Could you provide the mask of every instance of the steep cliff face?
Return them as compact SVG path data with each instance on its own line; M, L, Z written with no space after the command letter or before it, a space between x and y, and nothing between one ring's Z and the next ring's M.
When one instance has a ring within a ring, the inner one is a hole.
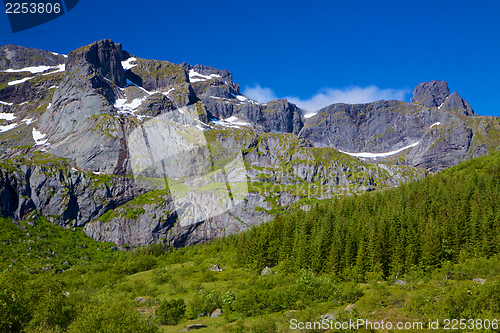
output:
M18 158L0 163L0 207L2 215L16 219L23 219L33 215L41 214L49 218L53 223L63 226L70 226L81 227L108 211L125 203L149 190L135 186L133 178L102 175L97 175L71 168L65 160L55 158L50 155L37 153L25 159Z
M83 47L69 53L66 65L68 72L83 66L89 65L102 76L111 81L118 86L122 87L126 84L125 73L121 63L123 54L121 49L121 45L117 44L107 38L106 40L102 40Z
M497 118L476 116L469 104L455 92L450 94L445 81L433 81L417 85L411 103L396 101L381 101L365 104L336 104L323 108L314 116L306 119L298 107L284 99L262 104L242 96L229 71L205 66L143 59L129 54L111 40L103 40L73 51L66 57L48 52L8 45L0 47L1 65L14 70L0 72L0 213L17 220L42 214L58 225L83 227L86 233L99 241L111 241L121 246L166 242L179 246L201 242L242 230L270 219L273 214L286 209L307 208L317 200L389 187L424 177L428 171L437 171L471 158L484 155L500 146L500 125ZM35 70L21 66L39 66Z
M39 66L45 66L50 67L65 63L66 59L64 55L62 55L48 51L8 44L6 45L0 46L0 70L17 70L28 67Z
M411 99L411 103L419 104L420 105L430 107L439 107L445 100L449 95L449 89L446 81L440 81L435 80L421 83L413 90L413 96Z
M498 134L493 129L488 136L476 134L478 128L474 129L471 125L476 119L485 118L476 116L469 104L455 92L450 95L446 81L433 81L420 84L415 88L412 103L396 101L381 101L365 104L335 104L322 109L315 115L307 119L299 135L309 140L317 147L331 147L356 156L386 160L397 156L403 163L424 168L430 171L438 171L456 164L468 158L482 156L488 152L497 148ZM497 128L499 122L494 122L489 125Z

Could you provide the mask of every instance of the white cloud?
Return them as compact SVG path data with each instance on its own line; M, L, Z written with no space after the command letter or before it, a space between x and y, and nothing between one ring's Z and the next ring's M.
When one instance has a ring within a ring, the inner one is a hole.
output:
M302 99L299 97L289 96L285 97L291 102L310 113L316 112L323 107L336 103L346 103L350 104L367 103L379 100L404 100L406 95L411 91L408 89L382 89L372 85L367 87L352 86L340 89L336 88L324 88L319 91L309 99ZM262 103L268 102L277 98L272 89L256 85L253 87L245 87L243 94L248 97Z
M243 95L260 103L266 103L272 100L274 100L278 98L272 90L271 88L265 87L261 87L261 86L257 84L253 87L251 87L245 86L243 93Z

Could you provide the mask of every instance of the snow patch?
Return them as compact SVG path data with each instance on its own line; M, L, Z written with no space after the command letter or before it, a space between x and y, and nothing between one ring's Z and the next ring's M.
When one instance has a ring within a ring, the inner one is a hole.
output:
M442 102L440 106L438 106L438 109L442 109L441 108L445 103L449 96L447 96L443 102Z
M64 72L65 70L65 64L60 64L60 65L53 67L53 69L57 69L57 70L47 73L41 75L45 75L44 76L60 72Z
M304 114L304 118L310 118L317 114L317 112L312 113Z
M168 96L171 92L175 90L177 88L172 88L170 89L166 92L161 93L166 96Z
M51 52L52 54L57 55L61 55L66 58L68 58L68 55L64 54L60 54L55 52Z
M46 110L49 110L52 104L51 103L50 101L49 103Z
M12 103L11 103L0 101L0 104L5 105L11 106L14 104Z
M16 127L18 125L15 123L13 124L12 124L4 126L0 126L0 133L6 132Z
M246 97L247 96L240 95L236 95L236 96L233 94L234 97L240 101L245 103L249 103L257 105L259 105L261 104L257 102Z
M439 122L437 122L433 124L430 126L431 130L434 126L438 126L442 124Z
M238 95L236 96L235 96L239 101L246 102L250 101L248 98L242 95Z
M30 103L28 102L22 102L24 103L20 103L19 106L20 106Z
M42 145L46 144L46 143L48 139L42 140L46 135L47 134L43 134L35 128L33 128L32 131L32 135L36 145Z
M134 57L131 57L126 60L121 62L122 66L124 70L128 70L136 66L137 66L137 64L133 64L130 62L134 62L138 60Z
M27 67L19 69L9 69L2 71L5 72L10 73L27 72L31 72L32 74L44 72L45 71L54 68L54 66L34 66L30 67Z
M242 128L239 126L243 126L252 127L252 124L245 122L241 121L236 117L232 116L230 117L225 119L217 120L213 120L214 124L221 126L232 128Z
M114 104L115 107L122 111L134 111L140 106L142 102L146 100L146 96L141 98L137 98L132 100L131 102L127 103L127 99L117 99Z
M196 82L206 81L215 78L220 78L222 77L218 74L203 75L191 69L190 71L189 69L189 79L191 83Z
M0 113L0 119L2 119L10 121L16 118L16 116L12 113Z
M22 122L23 122L27 125L29 125L34 122L36 121L31 119L33 118L25 118L27 119L23 119Z
M28 77L18 80L8 82L9 87L10 86L19 84L24 82L33 78L34 77Z
M49 89L56 89L59 87L57 86L53 86L49 87Z
M56 73L65 71L65 64L59 64L61 65L53 66L46 66L28 67L21 69L16 70L12 69L8 69L2 72L22 72L29 71L34 74L36 73L40 73L49 69L54 69L54 71L48 73L42 74L44 76ZM24 82L33 78L34 77L27 77L22 79L8 82L8 85L16 85Z
M340 150L338 150L339 152L347 154L351 156L367 158L372 158L387 157L398 153L404 150L417 146L419 144L419 140L418 142L412 144L394 151L383 153L365 153L367 152L359 153L351 153Z

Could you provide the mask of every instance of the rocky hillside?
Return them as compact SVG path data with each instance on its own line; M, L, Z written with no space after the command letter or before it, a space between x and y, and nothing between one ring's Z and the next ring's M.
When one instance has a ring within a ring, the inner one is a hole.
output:
M445 81L431 81L416 86L411 103L396 101L381 101L365 104L333 104L306 118L300 108L284 99L261 104L242 95L230 72L206 66L144 59L130 54L112 40L102 40L76 50L67 55L10 45L0 46L0 212L14 220L45 215L54 223L66 227L83 227L85 232L96 240L113 242L121 246L168 242L179 247L239 231L268 220L271 215L285 209L307 208L317 200L389 187L424 177L429 172L434 172L496 150L500 142L499 118L477 116L470 105L454 91L451 95Z

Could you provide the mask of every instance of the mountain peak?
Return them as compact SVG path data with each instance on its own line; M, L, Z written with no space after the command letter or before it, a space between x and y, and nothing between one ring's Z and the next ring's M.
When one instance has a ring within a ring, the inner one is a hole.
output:
M69 53L67 64L67 70L71 70L73 67L84 64L89 64L93 67L103 76L110 80L118 86L123 87L126 82L125 72L121 64L123 53L121 48L121 44L115 44L111 39L105 39L77 49Z
M411 101L412 103L419 104L423 106L432 107L439 107L446 99L450 94L450 92L446 81L432 80L434 81L425 82L421 83L415 87Z
M476 115L474 111L468 102L463 99L455 90L452 94L447 97L445 101L442 105L442 109L449 111L455 112L466 116L471 116Z

